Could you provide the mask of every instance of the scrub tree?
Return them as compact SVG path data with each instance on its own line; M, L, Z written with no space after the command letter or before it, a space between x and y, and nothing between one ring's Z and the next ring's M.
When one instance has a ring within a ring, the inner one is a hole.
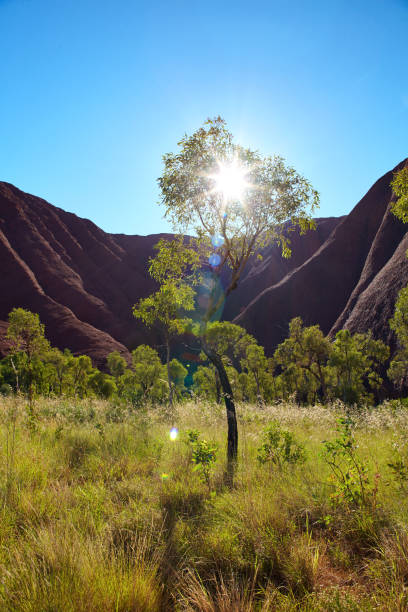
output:
M186 281L186 275L191 273L197 265L199 257L196 251L186 248L183 238L179 237L171 241L160 241L156 246L158 253L156 257L150 260L149 274L160 284L159 290L147 297L142 299L133 308L133 315L150 328L156 328L164 341L166 349L166 365L169 394L169 405L173 405L174 388L170 365L171 341L173 337L184 332L188 321L183 315L187 312L193 310L195 291Z
M49 342L45 337L45 330L44 325L40 323L39 315L31 312L22 308L15 308L9 313L8 322L7 337L10 341L12 354L15 355L22 353L21 368L27 376L28 380L30 418L33 417L34 375L34 368L36 360L41 359L50 348ZM18 372L15 368L16 378L16 386L18 391Z
M287 234L297 227L303 232L314 227L311 214L319 201L318 194L307 180L285 164L281 156L263 157L257 152L236 144L223 119L219 117L207 122L190 136L185 135L179 143L179 152L166 154L163 159L164 169L162 175L158 180L161 191L161 201L165 209L165 216L170 219L177 234L194 235L194 248L201 253L206 253L212 279L209 283L206 303L201 314L197 336L202 349L217 370L222 385L227 414L228 430L227 458L230 469L237 456L238 444L238 433L234 400L226 371L221 357L205 340L207 326L220 313L225 300L238 284L248 260L263 248L273 243L279 244L285 257L290 256L290 242ZM223 291L219 291L221 273L227 279Z
M391 210L399 219L405 223L408 223L408 162L407 165L399 171L395 173L391 185L393 192L396 197L395 201L392 202L391 206Z

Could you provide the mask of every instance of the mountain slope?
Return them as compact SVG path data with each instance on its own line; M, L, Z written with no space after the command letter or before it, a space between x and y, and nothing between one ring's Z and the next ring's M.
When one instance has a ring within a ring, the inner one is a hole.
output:
M153 245L164 235L136 236L107 234L90 221L64 211L7 183L0 183L0 355L7 352L6 329L7 316L12 307L19 306L39 313L51 342L61 348L69 347L75 354L89 354L99 367L104 364L107 353L117 349L129 359L129 351L142 342L158 344L156 337L131 315L132 305L155 289L147 270L148 259L153 253ZM316 230L302 236L291 234L293 254L288 261L282 258L276 245L263 250L263 261L251 260L238 287L228 298L223 317L245 326L265 346L268 353L286 336L289 322L294 316L301 316L307 325L319 323L325 333L333 334L343 326L353 331L373 330L374 335L392 341L388 324L399 289L408 283L408 263L404 255L408 245L407 228L389 212L391 171L378 180L348 216L337 218L316 219ZM406 159L394 171L406 164Z
M324 332L333 334L343 326L353 331L367 331L372 329L375 335L389 341L391 337L388 324L399 289L408 282L408 263L405 258L406 227L388 211L392 196L390 184L394 172L403 167L407 159L377 181L347 217L343 218L320 248L300 266L290 272L277 283L258 294L244 310L233 321L244 326L262 342L269 353L286 337L290 319L300 315L306 325L319 324Z
M163 235L137 236L115 235L104 232L89 220L83 219L54 206L41 199L21 191L12 185L0 182L0 353L5 354L7 347L5 336L7 315L14 306L23 307L38 313L46 326L46 334L53 344L62 348L68 347L76 354L89 354L98 365L103 365L107 353L117 350L129 358L128 351L143 342L155 343L156 339L142 324L134 319L131 312L132 305L153 291L154 285L147 272L147 260L153 253L153 246ZM318 232L295 238L298 243L297 254L293 260L282 260L275 246L265 251L267 274L261 278L281 278L297 263L304 261L324 240L328 232ZM245 292L239 296L236 312L258 291L256 282L251 284L253 266L249 265L247 276L252 293ZM325 220L319 220L318 226L323 225ZM337 220L330 220L329 224L335 224Z

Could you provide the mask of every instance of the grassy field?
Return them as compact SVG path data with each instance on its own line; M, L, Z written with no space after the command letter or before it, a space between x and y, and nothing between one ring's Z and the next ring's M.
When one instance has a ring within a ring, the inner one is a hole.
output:
M88 611L144 612L182 610L211 612L280 611L408 610L408 502L406 486L408 479L408 410L393 403L352 415L354 442L349 475L338 447L325 456L323 441L343 440L336 430L336 419L345 413L342 405L306 407L283 405L262 408L239 406L240 451L233 489L224 486L225 420L223 408L202 403L181 404L172 415L159 407L143 411L96 400L36 400L34 421L27 420L27 407L23 399L7 398L0 400L1 429L0 494L0 610L53 612ZM263 440L263 430L272 420L294 435L304 448L304 462L258 462L257 455ZM195 466L187 435L189 429L199 430L201 439L218 446L217 461L211 465L208 481ZM168 432L174 425L180 431L177 439L171 440ZM336 469L340 467L348 485L343 485Z

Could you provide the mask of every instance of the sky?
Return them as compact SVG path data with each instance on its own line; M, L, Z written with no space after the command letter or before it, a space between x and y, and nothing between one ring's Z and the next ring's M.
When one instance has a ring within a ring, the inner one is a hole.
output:
M238 142L265 155L280 154L320 191L321 205L317 216L335 216L347 214L375 181L408 155L408 0L291 0L214 1L180 0L165 1L45 0L0 0L0 178L79 216L89 218L108 233L145 234L171 231L160 206L157 179L162 174L162 154L176 151L180 138L197 130L207 118L221 115Z

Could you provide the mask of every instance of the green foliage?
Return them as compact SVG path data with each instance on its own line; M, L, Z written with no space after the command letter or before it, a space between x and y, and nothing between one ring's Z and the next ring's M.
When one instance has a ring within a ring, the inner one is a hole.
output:
M399 348L393 356L387 374L389 378L401 388L404 384L406 378L408 366L408 286L399 292L396 302L393 316L389 322L391 328L397 336Z
M334 492L331 496L332 504L344 504L358 507L370 504L375 507L378 486L378 482L370 483L367 465L362 461L357 452L358 447L353 432L353 420L349 417L339 417L336 429L338 436L332 441L323 441L324 448L323 457L331 469Z
M165 380L165 374L164 369L158 354L154 349L147 345L139 345L136 349L132 351L133 381L138 385L141 390L142 398L145 400L150 399L153 403L162 401L166 395L167 386Z
M22 612L41 610L121 610L153 612L182 609L198 612L272 610L291 612L323 612L334 610L404 610L408 575L407 495L391 482L378 481L378 504L345 502L329 503L326 477L330 468L319 453L322 439L331 437L338 405L301 407L294 404L267 405L261 410L252 406L240 406L243 424L241 458L234 488L225 487L215 477L218 462L211 462L210 485L218 494L211 494L199 469L193 473L192 450L169 440L160 407L136 412L125 401L96 399L94 394L83 400L57 396L37 399L39 426L34 436L27 430L25 416L26 399L18 395L0 398L0 492L2 504L0 609ZM406 409L387 405L358 413L357 427L351 431L361 445L358 455L371 474L373 460L381 472L396 457L390 452L396 431L403 442L398 450L404 458L408 423ZM261 432L272 419L306 442L305 462L294 469L261 469L256 458ZM192 432L192 442L211 440L210 448L224 443L224 416L205 402L177 406L179 430Z
M9 396L12 394L13 390L11 385L6 383L4 383L0 385L0 394L4 396Z
M397 199L391 203L391 210L399 219L405 223L408 223L408 166L395 173L391 185L391 186Z
M240 326L227 321L216 321L207 324L206 328L203 334L203 341L206 347L221 356L226 357L231 361L239 352L244 342L255 341L252 337L248 335L245 329Z
M299 316L290 321L288 338L277 347L274 356L275 364L281 367L284 382L290 388L290 392L295 392L298 397L310 402L314 401L318 394L323 401L328 400L329 372L327 366L327 362L331 352L331 343L323 334L318 325L303 328L303 322Z
M158 291L148 297L141 300L133 309L133 315L137 318L141 319L148 327L158 326L162 331L165 336L180 334L184 332L189 320L179 316L186 311L191 311L194 307L194 298L195 292L191 287L183 283L178 283L167 281L161 285Z
M191 322L184 314L194 309L195 292L191 286L194 282L190 275L198 266L199 256L195 250L187 248L181 236L171 241L160 240L156 247L158 254L150 260L149 272L154 279L161 284L156 292L145 298L140 300L138 304L133 307L133 315L138 319L142 320L146 326L158 328L164 340L166 347L167 380L170 406L173 402L173 393L174 383L172 379L170 361L170 345L172 337L184 333ZM190 283L186 282L188 273Z
M209 488L211 488L211 481L210 481L212 465L215 463L217 455L217 446L208 442L206 439L200 439L200 433L196 430L189 430L187 433L187 441L192 451L192 460L195 465L194 469L198 471L202 480L206 483Z
M48 350L49 344L44 335L45 332L44 325L40 323L39 315L31 312L22 308L14 308L9 314L9 323L7 331L7 338L11 341L13 353L24 352L31 363L33 357L42 355Z
M164 171L158 182L162 193L162 202L175 228L186 234L190 231L201 240L209 242L212 236L222 236L224 242L218 248L222 263L232 268L231 289L237 281L248 258L262 247L274 241L280 242L285 253L289 250L288 242L280 229L285 220L290 220L292 226L299 226L304 231L313 225L307 209L317 207L319 200L318 195L307 180L302 177L292 168L286 167L281 157L263 157L257 153L234 143L232 134L227 130L225 122L219 117L209 121L191 136L185 136L179 143L180 149L178 153L164 155ZM234 160L246 170L248 185L242 203L236 200L228 201L214 189L214 177L221 162L228 163Z
M108 355L106 360L108 368L112 376L117 380L122 376L123 376L127 367L127 361L122 357L118 351L114 351L109 354Z
M180 392L184 387L184 381L186 377L188 372L187 370L180 361L174 358L169 363L169 367L171 380L176 389Z
M393 442L389 459L387 465L390 469L401 490L405 489L408 482L408 469L407 440L400 436L400 437Z
M282 428L278 422L274 421L269 424L264 430L262 443L258 450L257 459L262 464L270 463L281 468L288 464L304 463L306 459L304 447L297 441L293 433L288 430Z
M89 386L93 389L98 396L108 399L112 397L117 391L117 387L113 379L104 373L99 371L97 371L90 375L88 381Z
M199 365L193 376L193 390L198 396L206 399L209 401L218 401L220 394L219 382L217 380L217 374L215 368L210 366L210 367Z
M389 348L380 340L373 340L371 333L353 335L347 330L341 330L336 334L336 338L332 346L329 363L332 368L335 377L334 390L335 396L347 404L360 404L364 401L372 402L373 398L366 390L366 385L372 389L379 389L382 383L382 379L378 372L379 366L385 362L389 355Z

